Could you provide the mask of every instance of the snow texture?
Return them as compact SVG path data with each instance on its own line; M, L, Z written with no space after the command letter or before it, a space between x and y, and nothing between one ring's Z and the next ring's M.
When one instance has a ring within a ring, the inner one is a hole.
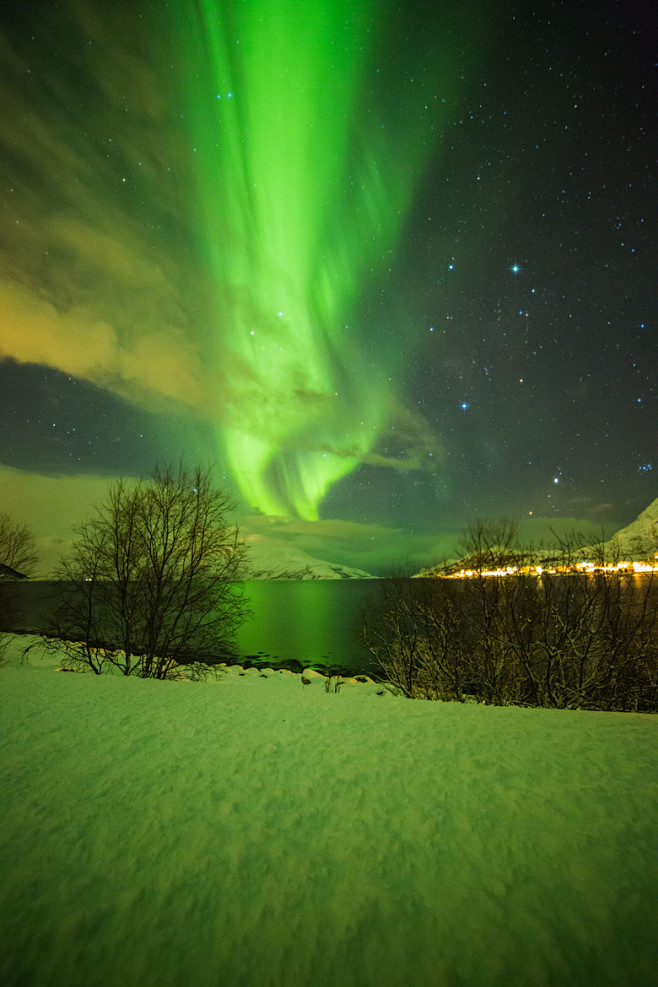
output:
M246 561L247 579L280 580L316 580L339 579L371 579L375 577L363 570L317 559L300 549L293 546L287 546L276 540L260 535L253 535L247 538L248 553Z
M286 673L230 670L215 683L167 682L57 672L53 658L37 657L26 667L12 662L0 669L1 782L0 981L4 986L129 987L364 987L610 985L646 987L656 981L658 783L656 776L658 716L491 707L404 700L369 684L345 684L337 694L325 692L323 678Z
M610 547L623 555L627 555L631 558L653 556L654 552L658 552L658 497L630 524L613 535L610 540Z

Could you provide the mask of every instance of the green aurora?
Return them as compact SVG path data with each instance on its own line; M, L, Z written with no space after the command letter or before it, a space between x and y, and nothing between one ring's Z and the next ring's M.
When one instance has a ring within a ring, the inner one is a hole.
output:
M312 521L329 487L368 459L386 423L395 415L404 372L405 327L377 351L363 345L358 316L363 297L395 262L396 246L429 163L440 153L443 93L452 98L467 76L466 52L473 59L474 43L456 5L446 4L445 30L415 57L423 87L405 89L396 73L395 38L401 27L384 4L343 0L325 4L253 0L242 4L204 1L173 5L172 31L181 115L193 148L195 247L209 285L211 333L217 348L210 361L219 364L229 355L236 372L215 431L219 457L231 472L246 502L268 515L297 515ZM419 112L418 99L427 101L427 113Z

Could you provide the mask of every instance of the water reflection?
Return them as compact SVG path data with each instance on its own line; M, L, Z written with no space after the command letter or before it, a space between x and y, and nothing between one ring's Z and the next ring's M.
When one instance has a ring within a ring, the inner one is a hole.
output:
M253 614L242 626L238 635L238 648L242 656L264 653L274 659L344 665L356 672L370 670L372 659L359 640L359 613L366 601L376 594L379 583L374 580L309 580L305 581L253 581L242 584Z

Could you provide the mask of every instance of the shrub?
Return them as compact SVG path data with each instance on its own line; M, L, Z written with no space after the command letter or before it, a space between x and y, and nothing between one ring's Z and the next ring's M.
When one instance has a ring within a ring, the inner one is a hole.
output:
M34 536L27 526L14 520L6 513L0 511L0 562L26 576L32 575L38 562Z
M78 539L59 569L59 599L53 627L48 630L54 648L64 652L67 664L87 668L98 674L112 667L125 674L165 679L182 663L206 668L233 655L233 634L246 612L245 600L234 582L238 579L245 550L237 529L226 518L232 504L226 495L213 485L209 473L199 468L189 471L181 465L177 468L156 469L151 477L131 485L121 479L112 484L105 502L77 529Z
M364 641L385 674L407 697L464 701L468 696L483 703L652 712L658 711L658 584L652 573L640 577L623 574L536 574L521 571L529 553L514 549L511 539L504 540L504 553L497 552L501 529L477 522L475 551L469 556L470 579L394 579L384 582L383 597L365 610L363 626ZM518 567L516 575L483 575L500 566ZM473 538L464 541L473 550Z

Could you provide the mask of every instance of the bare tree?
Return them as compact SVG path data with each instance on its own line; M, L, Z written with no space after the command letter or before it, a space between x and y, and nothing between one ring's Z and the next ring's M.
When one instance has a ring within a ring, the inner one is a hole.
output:
M15 628L20 620L21 607L17 592L16 584L12 577L12 569L24 577L32 574L38 562L34 537L27 526L13 519L6 513L0 511L0 563L11 571L4 570L0 573L0 665L5 660L9 640L1 631Z
M0 562L24 575L31 575L34 571L38 562L34 537L27 526L13 519L6 513L0 511Z
M647 712L658 712L658 582L653 573L637 576L620 572L591 574L574 571L583 539L565 540L549 552L559 571L536 574L524 562L538 553L517 546L511 526L479 519L466 530L462 544L467 556L443 572L444 576L468 567L473 575L465 579L439 578L385 581L379 604L372 603L363 614L363 639L388 679L410 698L461 700L468 696L484 703Z
M150 478L131 484L122 479L112 483L105 501L77 530L78 539L59 569L61 596L56 614L53 646L65 652L68 664L88 667L98 674L112 666L125 675L160 678L169 677L180 663L202 670L234 654L233 635L248 610L236 581L240 579L245 550L237 528L228 521L228 512L234 507L227 495L214 485L209 471L199 468L190 470L181 465L156 469Z
M458 549L462 557L461 564L463 568L472 570L479 574L484 571L492 570L509 566L519 566L525 559L525 554L517 540L517 526L514 521L503 518L499 520L484 519L477 517L470 522L464 532Z

